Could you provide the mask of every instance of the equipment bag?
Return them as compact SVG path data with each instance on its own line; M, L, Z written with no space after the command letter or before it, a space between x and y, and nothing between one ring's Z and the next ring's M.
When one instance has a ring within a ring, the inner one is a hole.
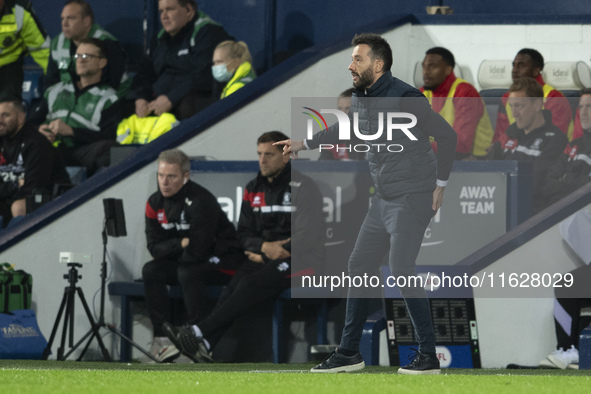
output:
M14 270L12 266L8 263L2 263L0 266L0 312L6 313L15 310L29 309L31 306L32 284L32 276L23 270Z
M34 310L26 310L16 310L10 313L0 313L0 359L41 359L44 351L47 346L47 341L40 331L37 322Z
M8 296L9 284L12 279L12 274L4 269L0 268L0 312L7 312Z

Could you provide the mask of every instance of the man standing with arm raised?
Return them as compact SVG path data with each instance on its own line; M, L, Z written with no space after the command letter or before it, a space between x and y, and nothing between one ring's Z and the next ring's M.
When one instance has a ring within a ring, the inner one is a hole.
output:
M416 89L391 75L392 52L388 43L378 35L366 33L353 37L352 61L349 67L356 90L353 94L350 120L357 112L359 133L374 139L367 156L376 192L359 234L348 264L350 276L361 276L377 268L384 253L389 250L389 265L394 277L415 275L415 263L427 225L442 203L443 193L452 167L457 139L455 132L445 120L431 109L425 97ZM330 373L354 371L363 369L365 364L359 350L360 339L370 306L369 289L349 288L345 326L339 348L310 371ZM397 371L402 374L439 374L441 369L435 351L435 337L431 319L429 301L423 288L418 286L401 288L419 343L419 350L413 362ZM408 138L407 133L388 133L389 142L379 128L378 117L389 112L409 112L417 118L417 126L408 128L415 139ZM284 153L297 156L297 151L316 148L323 143L339 143L339 128L337 124L303 141L287 140L276 143L284 146ZM398 152L389 152L381 142L400 144L403 149ZM437 159L429 144L429 136L433 136L438 143Z

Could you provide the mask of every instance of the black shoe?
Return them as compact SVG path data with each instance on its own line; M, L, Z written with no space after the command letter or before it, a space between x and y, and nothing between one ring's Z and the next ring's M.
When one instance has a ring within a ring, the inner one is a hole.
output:
M162 327L167 336L182 353L196 363L213 363L213 360L202 337L198 337L190 326L180 327L176 327L165 321L162 326Z
M364 361L360 353L354 355L349 357L339 353L337 348L322 362L310 370L310 372L317 373L328 373L351 372L361 370L366 367Z
M430 355L419 353L421 352L416 351L414 358L409 364L403 367L399 368L398 374L419 375L423 374L428 375L440 374L441 372L439 360L434 355Z

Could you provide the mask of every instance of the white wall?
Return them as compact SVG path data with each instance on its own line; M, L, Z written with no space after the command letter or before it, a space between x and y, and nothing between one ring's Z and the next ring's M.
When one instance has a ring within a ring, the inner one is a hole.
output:
M471 75L464 74L464 79L474 84L476 88L480 90L477 79L478 69L483 60L512 60L520 49L527 47L537 49L544 57L544 61L585 61L589 66L589 43L591 39L591 26L585 25L523 25L449 26L438 26L425 25L413 27L413 34L408 42L409 48L414 48L414 55L403 71L408 79L412 82L412 73L414 65L417 61L422 61L426 50L434 46L442 46L448 48L454 55L457 64L461 66L463 71L469 71Z
M508 298L490 298L492 293L490 288L474 289L476 315L478 324L482 367L487 368L504 368L510 363L525 365L536 365L555 349L556 343L553 315L554 292L552 288L542 288L528 297L527 289L500 289L500 281L497 280L494 293ZM502 273L537 273L565 273L581 266L582 262L562 239L557 224L524 245L474 275L481 277L485 271L487 276L492 273L496 279Z
M150 165L140 170L1 254L0 261L8 261L33 274L34 279L33 300L42 332L49 337L66 282L62 277L66 272L66 267L57 263L60 251L92 253L95 261L81 269L83 277L79 282L90 304L100 284L100 262L102 258L102 198L123 198L126 215L128 236L120 239L109 238L108 250L113 262L112 279L129 280L139 277L143 263L149 259L145 246L143 217L145 202L150 193L155 190L155 165ZM548 60L588 60L591 37L591 27L578 25L570 26L417 26L405 25L384 35L393 48L395 62L393 73L411 84L415 62L423 60L425 50L436 45L446 46L454 53L459 64L469 67L475 76L482 59L512 59L519 48L527 46L538 48ZM351 48L347 49L326 58L238 111L180 147L192 156L202 155L214 157L219 160L256 160L255 141L262 132L275 129L289 133L291 97L335 97L352 83L347 67L350 61ZM491 306L479 314L481 337L499 334L499 320L487 317L495 309ZM551 339L551 314L546 300L531 301L539 306L541 326L545 342ZM107 297L107 320L118 324L119 299ZM90 329L79 304L76 310L76 338ZM496 365L498 358L488 359L489 355L497 354L496 349L483 339L483 357L489 366ZM515 312L515 316L524 316L518 303L501 300L498 307ZM150 331L140 323L135 333L140 344L147 345ZM522 264L539 264L527 251L518 262ZM531 354L532 346L518 352L513 348L511 352ZM490 305L491 300L478 300L479 305ZM557 242L557 234L549 233L548 237ZM98 297L94 303L98 312ZM307 157L318 156L316 151ZM111 339L106 337L110 349ZM538 240L527 245L537 245ZM504 331L502 336L511 335Z

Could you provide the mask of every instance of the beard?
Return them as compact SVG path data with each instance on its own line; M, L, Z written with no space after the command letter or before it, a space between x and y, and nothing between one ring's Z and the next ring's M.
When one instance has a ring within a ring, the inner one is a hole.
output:
M373 76L372 67L368 67L367 69L360 74L358 74L359 78L360 79L356 82L358 83L353 83L354 88L358 89L359 90L363 90L367 88L372 85L375 81L374 82Z
M262 177L263 176L269 178L274 178L278 176L281 172L283 169L284 168L279 169L273 168L267 168L263 169L260 169Z
M1 123L0 126L0 137L5 137L10 138L14 136L18 131L18 127L16 123L12 124Z

